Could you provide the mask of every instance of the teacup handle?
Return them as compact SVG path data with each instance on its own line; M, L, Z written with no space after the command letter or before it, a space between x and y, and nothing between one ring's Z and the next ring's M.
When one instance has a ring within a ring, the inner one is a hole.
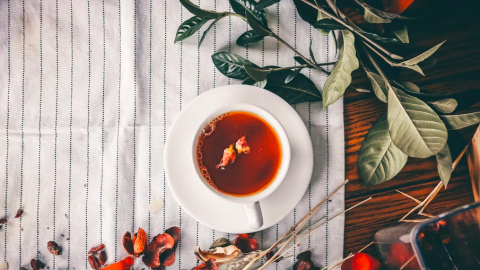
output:
M263 218L261 208L259 203L258 201L256 202L244 204L245 211L249 222L250 227L254 229L258 229L262 227L263 225Z

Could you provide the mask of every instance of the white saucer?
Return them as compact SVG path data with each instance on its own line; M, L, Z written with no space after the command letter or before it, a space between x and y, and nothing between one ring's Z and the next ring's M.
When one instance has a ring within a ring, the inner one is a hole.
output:
M264 222L263 227L257 230L263 230L277 223L288 215L301 200L307 189L312 175L313 165L313 152L311 140L304 123L293 107L276 95L266 90L251 86L243 85L229 85L210 90L202 94L193 100L182 110L173 123L167 137L165 152L165 166L167 182L176 200L189 215L201 223L215 230L231 233L247 233L257 231L249 226L243 205L224 201L212 194L200 181L204 181L195 172L196 168L189 161L192 155L191 142L197 131L198 126L219 106L240 102L253 104L263 108L275 116L283 126L289 138L291 149L291 161L289 170L283 182L272 195L260 201Z

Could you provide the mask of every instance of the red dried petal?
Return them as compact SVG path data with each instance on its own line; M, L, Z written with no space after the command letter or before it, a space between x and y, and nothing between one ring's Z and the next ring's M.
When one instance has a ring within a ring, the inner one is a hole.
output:
M211 258L203 264L197 266L192 269L193 270L218 270L218 268L215 262L215 259Z
M151 267L159 267L161 264L160 260L160 256L164 251L173 247L174 243L174 239L169 234L165 233L166 234L160 234L154 237L150 243L147 246L145 250L144 255L142 259L146 266Z
M126 257L126 258L120 261L109 265L103 268L103 270L126 270L131 268L134 262L134 259L131 257Z
M88 254L90 254L95 252L95 253L99 251L104 249L105 247L105 245L103 244L98 245L100 246L93 247L89 250Z
M0 225L2 225L6 223L7 223L8 219L6 218L1 218L0 221Z
M350 258L343 263L341 267L341 270L380 270L381 266L380 262L371 256L367 254L363 253L357 253L352 257Z
M237 149L238 154L243 154L241 153L249 154L250 152L250 147L247 142L246 140L246 136L244 136L239 139L239 141L238 139L235 145L236 151Z
M45 267L45 265L42 261L33 259L31 261L31 266L33 270L37 270L46 268Z
M235 161L236 157L236 153L234 149L233 150L233 145L230 145L230 147L225 149L224 150L222 158L219 164L217 165L216 166L217 169L223 167L228 166L226 165L231 164Z
M124 235L123 238L123 244L125 251L130 255L132 256L136 253L134 253L132 237L131 233L127 231Z
M16 218L22 217L21 216L23 213L24 212L23 209L19 208L21 209L18 209L15 217Z
M47 244L47 248L50 253L54 255L61 255L61 249L56 242L53 241L49 241Z
M293 270L320 270L320 268L314 265L314 264L311 259L311 255L312 255L311 251L307 251L302 253L297 256L297 261L294 265Z
M100 264L98 258L97 258L92 254L88 256L88 260L90 265L92 269L97 270L101 269L100 268Z
M166 230L165 233L169 234L174 239L174 243L173 248L167 250L160 255L160 261L162 266L170 266L174 264L175 260L175 253L181 234L181 230L177 227L173 227Z
M248 253L259 249L260 245L258 244L256 239L252 238L251 235L245 234L240 234L234 239L233 244L237 247L244 253Z
M139 257L143 252L148 241L146 232L141 228L139 227L138 231L133 240L132 240L134 245L133 246L133 250L136 256Z
M102 250L99 254L99 262L101 266L105 265L105 264L107 260L107 255L105 251L106 250Z

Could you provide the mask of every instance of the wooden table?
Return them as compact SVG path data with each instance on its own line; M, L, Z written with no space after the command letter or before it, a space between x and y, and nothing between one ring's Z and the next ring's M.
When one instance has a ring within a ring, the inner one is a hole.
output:
M358 151L368 131L381 112L386 111L386 105L378 100L373 93L360 93L348 88L345 97L345 131L346 177L351 181L346 187L346 208L372 196L372 200L346 214L344 253L356 252L372 241L376 231L387 226L396 224L400 218L415 206L415 202L396 192L397 189L422 200L432 191L439 181L435 157L424 159L409 158L407 165L394 179L371 188L364 188L357 170ZM414 82L427 92L454 92L470 90L480 90L480 29L480 22L476 13L479 9L478 1L436 1L420 10L430 18L414 22L409 26L410 42L418 48L417 52L422 52L446 39L448 40L435 55L440 61L432 67L424 69L425 77L407 70L401 72L401 80ZM466 159L464 157L454 171L447 189L441 191L425 212L435 214L473 201L473 197ZM355 71L352 85L361 88L372 88L363 71ZM376 249L371 246L366 252L376 255ZM471 136L471 128L463 132L465 137ZM454 159L459 150L454 148L452 155Z

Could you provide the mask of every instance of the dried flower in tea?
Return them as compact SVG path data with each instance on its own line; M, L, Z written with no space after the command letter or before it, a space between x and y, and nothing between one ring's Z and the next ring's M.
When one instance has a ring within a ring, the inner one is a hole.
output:
M219 164L217 165L216 166L217 170L219 168L223 168L229 164L231 164L235 161L236 157L236 153L234 149L233 150L233 145L230 145L229 148L227 148L224 150L222 158Z
M239 155L243 153L248 154L250 153L250 147L247 142L246 140L246 136L244 136L239 139L239 141L238 139L235 145L236 150Z

